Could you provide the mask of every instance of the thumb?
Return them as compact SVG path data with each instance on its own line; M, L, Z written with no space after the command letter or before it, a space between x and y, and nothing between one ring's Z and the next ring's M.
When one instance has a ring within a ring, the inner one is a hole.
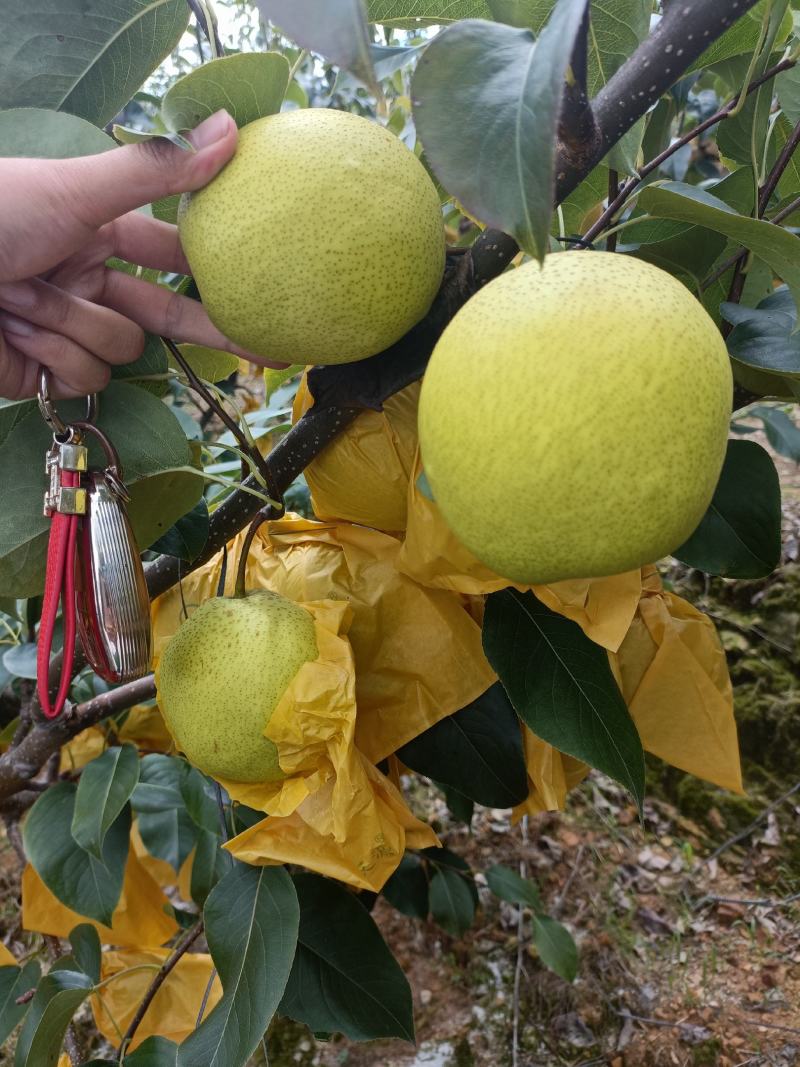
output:
M68 187L70 202L76 216L85 224L96 228L134 209L166 196L200 188L209 182L233 156L236 148L238 132L235 122L225 110L220 110L205 120L186 136L194 151L183 149L162 138L119 148L93 156L61 161L61 177Z

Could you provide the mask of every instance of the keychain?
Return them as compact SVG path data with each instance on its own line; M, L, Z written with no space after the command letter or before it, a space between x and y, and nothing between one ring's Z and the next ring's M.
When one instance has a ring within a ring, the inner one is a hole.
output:
M49 374L45 369L40 370L38 398L41 413L53 433L53 443L46 456L47 488L43 512L51 520L44 596L37 657L37 693L46 718L55 718L64 706L72 674L76 636L80 638L86 658L97 675L112 683L126 682L148 673L151 661L150 605L140 556L127 515L128 494L125 487L119 456L107 436L96 425L97 395L87 397L85 419L68 424L61 419L49 395ZM59 603L63 614L63 664L56 698L51 704L49 688L49 664ZM103 449L107 465L102 469L89 469L87 437L94 437Z

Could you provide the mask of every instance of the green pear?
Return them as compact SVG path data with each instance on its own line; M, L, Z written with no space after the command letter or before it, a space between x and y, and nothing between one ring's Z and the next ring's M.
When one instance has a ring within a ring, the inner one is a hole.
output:
M626 255L575 251L548 255L542 267L532 262L502 275L472 297L449 324L435 348L422 385L419 416L420 443L425 472L446 522L462 543L495 572L515 582L531 584L615 574L653 562L679 547L697 526L711 500L725 455L732 398L730 361L721 335L703 307L680 282L656 267Z
M339 363L359 360L382 351L400 338L426 313L441 282L445 257L444 225L437 191L422 163L399 139L377 124L346 112L318 108L284 112L254 121L241 129L236 155L206 187L183 197L178 220L181 242L206 309L215 325L230 338L257 356L294 363Z
M157 675L159 705L173 737L190 762L209 775L245 782L282 780L276 745L262 735L278 702L302 665L318 656L313 618L304 608L277 594L258 590L240 598L213 598L203 603L178 630L163 653Z

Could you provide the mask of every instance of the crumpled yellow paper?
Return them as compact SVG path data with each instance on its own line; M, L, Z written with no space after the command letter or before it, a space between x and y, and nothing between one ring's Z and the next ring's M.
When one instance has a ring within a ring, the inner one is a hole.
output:
M494 573L461 544L446 524L437 505L420 491L417 481L423 469L418 451L408 488L408 516L405 538L397 558L397 569L424 586L470 595L488 594L506 588L515 588L523 592L530 590L552 610L578 623L589 638L612 652L618 648L632 621L641 594L641 579L639 570L597 579L573 579L545 585L518 585Z
M350 605L353 615L348 634L355 658L357 707L356 746L374 765L443 718L466 706L497 680L483 654L480 628L461 595L422 587L396 570L399 541L381 532L345 523L323 523L290 516L262 526L254 539L247 565L247 589L269 589L300 603L333 599ZM189 611L216 593L221 567L221 554L183 580L183 597ZM179 628L182 614L180 591L174 588L156 601L152 615L156 648ZM243 534L229 543L226 591L232 594Z
M59 769L60 773L74 773L102 754L110 744L133 743L142 754L153 752L168 752L174 749L174 745L158 708L153 704L143 704L132 707L112 740L102 726L90 726L61 747Z
M90 998L95 1024L100 1033L117 1049L156 972L171 952L167 949L152 949L144 951L104 951L101 962L101 981L119 975ZM132 1052L149 1036L159 1035L179 1044L195 1029L204 994L213 970L213 961L208 953L187 953L181 958L160 987L148 1008L129 1047ZM219 978L215 976L204 1015L205 1019L221 997L222 990Z
M742 792L741 770L731 684L725 657L712 620L679 596L664 590L656 568L650 565L642 570L642 594L635 618L617 654L610 656L611 664L646 751L683 770L735 792Z
M95 927L103 944L138 947L159 947L174 936L178 929L176 921L167 913L170 908L169 901L131 848L128 855L121 896L113 915L111 928L81 915L62 904L43 883L32 866L27 864L22 877L22 924L24 929L63 938L78 924L87 923Z
M380 412L366 410L310 463L304 473L310 490L312 506L316 516L322 519L344 520L390 532L401 532L406 526L407 489L417 443L417 410L421 382L417 381L389 398ZM313 400L304 374L295 397L292 416L295 423L312 406Z
M567 794L588 775L590 768L582 762L558 750L534 734L528 727L523 726L523 746L528 777L529 793L525 801L512 810L512 821L516 822L524 815L534 815L546 811L564 810Z
M288 777L278 782L247 783L218 779L234 800L265 812L269 817L232 839L225 847L236 857L252 864L294 862L362 888L379 890L401 860L405 848L437 845L435 833L411 814L396 788L358 750L355 743L356 716L355 675L352 648L344 636L353 614L346 601L304 602L314 621L319 657L302 665L273 712L263 734L276 744L279 762ZM155 645L156 656L160 656L169 637L158 627Z
M17 960L6 946L0 941L0 967L11 966L17 966Z

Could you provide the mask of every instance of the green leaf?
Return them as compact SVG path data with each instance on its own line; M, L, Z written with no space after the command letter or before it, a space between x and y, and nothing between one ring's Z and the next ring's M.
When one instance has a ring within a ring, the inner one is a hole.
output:
M274 22L292 39L302 47L321 54L333 64L349 71L365 83L376 95L381 95L372 66L369 49L370 40L367 27L366 12L363 0L327 0L323 6L316 0L255 0L264 18Z
M453 937L461 937L470 927L474 919L475 911L475 902L465 875L447 866L436 867L430 882L429 897L431 915L438 925Z
M138 829L145 847L150 854L170 864L177 874L195 846L197 829L185 808L177 807L154 813L139 813L137 820Z
M471 826L474 815L475 802L471 798L460 792L456 788L443 783L434 781L434 783L443 793L450 815L456 820Z
M226 109L240 128L256 119L279 112L289 82L289 62L284 56L276 52L259 53L254 52L230 55L207 62L181 78L172 85L163 98L160 117L169 130L192 130L203 120L221 109Z
M40 976L40 967L38 961L30 960L23 967L15 966L0 966L0 1046L2 1046L15 1028L21 1022L28 1010L28 1003L16 1004L17 999L37 986Z
M790 292L784 287L775 291L760 302L755 309L725 301L720 307L721 316L735 327L727 338L728 352L734 360L760 370L767 371L789 377L800 377L800 333L796 333L797 317L795 302Z
M793 125L800 121L800 66L796 66L780 74L775 80L775 87L780 105L785 115Z
M192 509L179 519L166 533L150 546L152 551L171 556L191 563L200 555L208 539L210 517L205 499L201 499Z
M412 853L406 852L397 868L382 888L381 893L392 906L405 915L424 920L429 912L429 904L428 881L423 864L419 857Z
M182 788L183 783L189 772L189 765L182 759L159 754L151 754L141 758L139 780L132 795L131 802L136 813L156 813L172 808L183 808L185 804Z
M492 19L491 6L484 0L367 0L367 12L369 21L399 28L413 28L420 25L443 25L463 19Z
M795 150L791 156L785 169L778 182L777 193L779 198L795 199L800 193L800 158ZM783 150L793 131L793 124L785 114L779 114L774 124L776 154Z
M220 832L219 812L216 797L214 793L214 783L194 767L188 767L187 772L180 780L180 790L187 812L198 828L217 834Z
M74 1014L92 990L92 982L88 975L77 972L58 970L50 973L40 981L21 1031L15 1052L14 1067L56 1067L66 1030Z
M561 924L547 915L534 915L533 922L534 941L541 960L548 968L570 983L575 980L578 967L578 954L577 947L569 931Z
M189 344L178 345L179 350L199 378L214 383L224 380L239 369L239 359L231 353L199 345ZM183 372L171 353L167 356L169 366L183 376Z
M528 794L528 781L519 722L513 707L500 683L496 683L465 708L441 720L398 751L398 758L409 768L454 788L477 803L490 807L505 808L521 803Z
M129 514L140 548L144 549L196 503L202 492L202 480L183 471L191 457L184 432L168 407L145 390L124 382L112 382L100 397L98 426L107 432L121 456L125 479L131 493ZM18 416L16 424L0 447L0 553L0 595L35 596L43 590L49 520L41 514L44 489L43 458L53 439L42 419ZM59 412L69 421L83 416L83 403L69 401L59 404ZM102 450L90 439L90 464L103 467L106 463ZM31 402L28 409L33 412L36 404Z
M760 35L762 22L770 0L761 0L757 4L736 21L732 26L706 49L686 73L705 68L735 56L751 53L755 50ZM791 17L782 21L776 43L780 44L788 35L791 29Z
M305 369L303 365L291 365L283 369L264 368L263 375L265 386L265 404L268 404L273 395L282 384L301 372Z
M179 1046L178 1067L244 1067L260 1041L284 993L295 953L299 919L299 906L292 881L283 867L253 867L238 864L216 885L204 907L205 930L210 952L223 986L223 997L203 1023Z
M125 1067L177 1067L178 1046L172 1041L160 1036L150 1036L134 1052L126 1054L124 1063Z
M2 662L5 669L12 676L31 680L35 680L37 676L37 664L38 646L34 643L28 642L13 646L5 651L2 656Z
M587 0L559 0L537 43L530 31L472 19L454 24L436 37L422 56L412 80L414 118L431 167L442 184L473 215L489 225L512 234L526 251L542 260L547 248L552 214L556 133L568 66ZM453 98L459 99L459 108L452 109Z
M190 894L193 901L201 907L219 881L228 871L232 862L231 855L220 848L220 839L218 835L206 830L199 830L197 834L194 858L192 863L190 881Z
M530 592L523 594L508 588L487 597L483 631L483 649L522 719L539 738L613 777L630 790L641 809L644 789L644 758L640 738L612 674L605 650L591 641L576 623L551 611Z
M738 214L716 197L698 188L684 183L669 182L662 185L647 187L639 197L639 205L653 216L694 223L723 234L750 249L773 268L775 273L785 281L796 298L800 291L800 261L797 256L796 237L787 231L766 221L745 217Z
M0 157L70 158L100 153L116 147L114 140L91 123L74 115L56 111L36 108L22 107L0 112Z
M608 168L601 164L596 167L560 205L565 235L581 234L588 228L584 221L588 212L602 204L608 193ZM551 232L555 235L559 233L558 218L554 216Z
M107 832L119 816L130 798L139 776L139 759L137 749L130 744L110 749L86 765L80 777L75 798L71 832L76 843L102 861L103 846Z
M502 900L531 908L536 913L541 913L542 907L539 890L535 883L528 879L521 877L518 873L503 865L495 865L485 872L488 885L491 891Z
M103 127L120 111L146 79L177 44L188 23L188 8L183 0L116 0L113 5L86 4L86 0L44 0L36 5L20 4L12 0L4 0L2 7L2 34L0 38L0 109L30 106L65 111Z
M763 424L765 432L770 444L777 453L800 463L800 430L786 412L774 407L765 407L760 406L747 409L746 415L759 418Z
M95 984L100 981L101 971L101 945L99 935L95 927L89 924L78 924L70 933L69 938L72 949L72 957L83 972L88 975Z
M683 562L702 571L728 578L758 578L768 576L780 561L781 499L779 479L773 461L765 450L754 442L730 440L720 479L708 510L693 534L673 555Z
M280 1013L305 1024L314 1032L340 1032L353 1040L369 1040L385 1037L398 1037L413 1043L414 1033L411 992L407 980L385 943L372 918L355 896L341 885L313 874L298 874L294 879L300 906L300 922L297 952L284 996L279 1009Z
M119 364L112 367L112 380L126 380L149 390L156 396L163 396L168 389L166 380L162 381L139 381L143 379L157 375L166 375L168 367L167 352L159 337L153 334L145 333L145 347L139 358L130 364ZM141 277L145 272L140 268L135 268L132 273Z
M129 847L130 825L130 810L126 807L106 834L101 863L72 839L71 828L77 788L73 783L59 782L49 788L37 800L29 812L23 828L25 851L32 865L50 891L71 910L107 925L111 925L112 916L120 896Z

